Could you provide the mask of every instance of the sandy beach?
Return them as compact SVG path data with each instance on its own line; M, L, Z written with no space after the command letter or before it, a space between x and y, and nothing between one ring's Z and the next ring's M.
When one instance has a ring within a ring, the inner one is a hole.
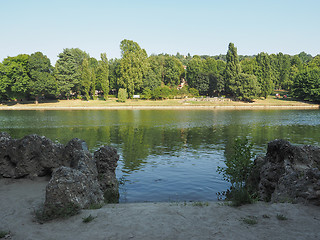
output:
M312 240L320 239L320 208L316 206L285 203L274 204L259 202L255 204L234 208L220 202L198 203L169 202L165 203L135 203L106 205L100 209L94 210L83 210L80 214L64 220L56 220L42 224L35 222L34 212L43 203L45 195L45 189L48 179L39 178L34 180L22 179L0 179L0 214L0 231L10 231L10 239L22 240L85 239L140 239L237 239L282 239L307 239ZM90 215L96 218L92 221L84 224L82 219ZM244 219L256 219L256 224L245 223ZM278 220L277 215L285 216L288 220Z

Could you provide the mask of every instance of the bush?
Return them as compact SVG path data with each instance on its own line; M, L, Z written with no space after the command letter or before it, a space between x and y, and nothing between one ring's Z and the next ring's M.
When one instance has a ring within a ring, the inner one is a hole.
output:
M198 97L199 95L199 91L198 90L194 88L190 88L189 90L189 94L193 97Z
M126 102L126 101L128 97L127 90L122 88L120 88L118 94L118 102Z
M252 169L253 163L251 159L253 158L252 149L252 145L247 138L239 138L235 140L235 144L233 148L234 152L232 156L226 158L225 163L226 167L218 167L217 172L223 175L223 179L231 183L230 189L225 194L227 200L231 200L235 206L239 206L243 204L252 203L253 200L247 189L246 185L247 181Z
M142 97L147 100L151 99L152 95L152 91L148 88L146 88L143 90Z

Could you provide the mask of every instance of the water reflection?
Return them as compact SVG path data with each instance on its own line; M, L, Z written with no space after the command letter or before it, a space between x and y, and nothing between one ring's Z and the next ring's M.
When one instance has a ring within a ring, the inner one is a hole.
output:
M320 116L319 111L296 111L185 111L122 111L0 111L0 130L5 131L17 138L34 133L46 136L54 141L58 141L65 144L75 136L86 141L89 147L93 151L106 144L116 147L121 156L116 177L121 178L123 182L120 201L124 202L192 200L216 200L215 193L226 189L227 185L216 172L216 167L222 164L223 160L231 154L233 144L236 137L248 136L254 145L255 154L265 153L267 142L277 138L284 138L296 144L309 144L318 145L320 140Z

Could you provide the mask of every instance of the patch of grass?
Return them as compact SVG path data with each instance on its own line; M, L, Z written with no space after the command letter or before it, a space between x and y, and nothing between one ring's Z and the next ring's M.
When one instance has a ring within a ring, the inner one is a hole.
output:
M270 218L270 216L266 214L265 214L261 217L266 218Z
M200 207L209 206L209 203L207 202L202 202L198 201L200 202L194 202L193 201L192 206L196 206Z
M102 208L104 205L103 203L98 204L100 203L94 203L92 204L87 208L93 210Z
M256 217L252 216L248 216L248 217L242 219L243 222L249 225L256 225L258 222Z
M281 214L277 214L277 219L281 221L287 220L289 219L285 216Z
M0 231L0 239L5 237L10 234L10 232L4 231Z
M42 223L50 221L56 219L65 219L78 214L80 213L80 206L76 204L72 203L70 203L62 207L56 206L51 206L44 208L44 206L42 206L37 210L35 210L35 217L37 221L37 222Z
M94 220L96 217L94 217L90 214L89 216L82 218L83 219L83 223L88 223Z

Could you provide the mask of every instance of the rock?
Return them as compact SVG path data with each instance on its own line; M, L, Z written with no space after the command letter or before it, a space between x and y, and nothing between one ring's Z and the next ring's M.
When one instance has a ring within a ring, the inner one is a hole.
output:
M94 153L94 160L95 160L98 172L98 178L101 188L104 193L105 201L109 203L115 203L119 201L119 186L118 182L116 178L115 172L117 165L117 161L119 160L119 156L116 149L112 147L108 146L102 147Z
M67 144L64 149L63 156L66 160L66 161L70 163L70 167L74 169L78 170L89 176L95 178L98 176L97 167L94 160L92 155L88 150L88 148L86 142L77 138L75 138L70 141Z
M62 157L63 145L53 143L50 139L36 135L28 135L21 139L12 139L8 133L0 133L0 176L4 177L13 178L31 177L50 175L54 169L60 166L64 166L70 164Z
M5 177L16 178L40 176L52 176L46 190L45 210L51 212L58 208L67 207L70 203L83 208L87 208L93 204L100 204L105 200L108 202L118 202L119 198L118 182L116 178L115 171L119 157L115 148L106 146L99 149L94 155L89 152L85 141L75 138L68 142L66 146L54 143L49 139L35 135L30 135L20 139L12 139L8 133L0 133L0 176Z
M100 188L99 182L88 176L84 173L78 170L67 167L60 167L54 171L53 175L46 188L46 197L44 206L46 212L53 208L63 208L71 204L75 204L81 208L88 208L94 204L102 204L104 200L103 194Z
M274 140L268 144L267 155L263 158L257 158L254 163L254 167L248 182L248 185L253 189L258 190L259 195L262 200L277 202L281 202L285 201L311 203L311 204L320 205L320 148L318 147L308 145L300 146L296 146L285 140Z

